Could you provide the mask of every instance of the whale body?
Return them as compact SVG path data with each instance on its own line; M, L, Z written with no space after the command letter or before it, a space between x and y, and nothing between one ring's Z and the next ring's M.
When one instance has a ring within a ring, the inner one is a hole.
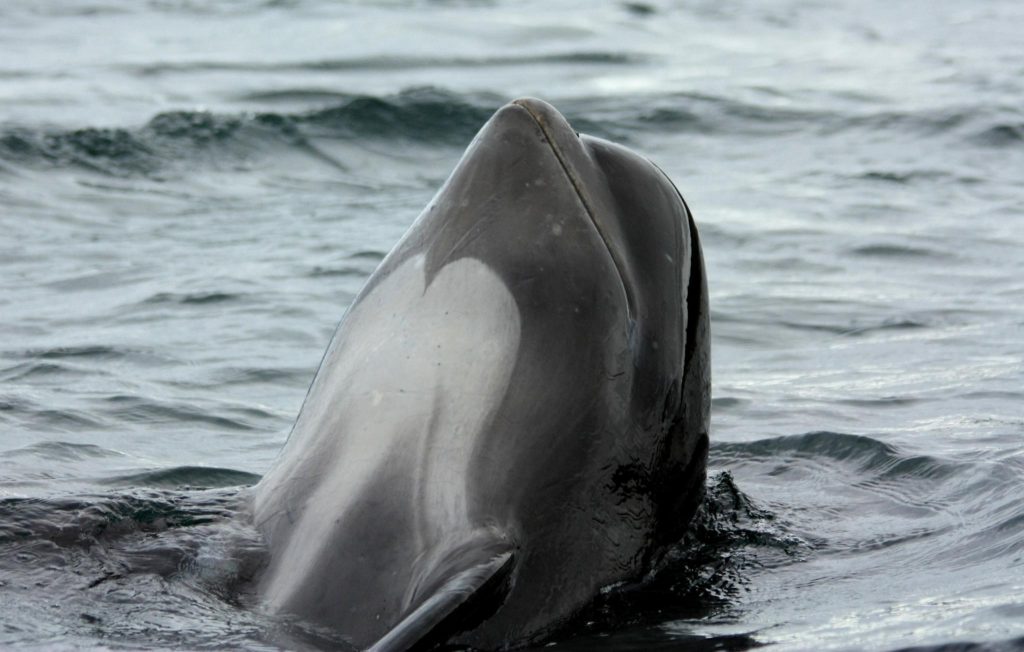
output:
M483 127L439 192L367 282L339 324L278 461L253 490L252 514L270 552L258 591L268 608L337 630L357 649L410 650L451 643L482 649L503 649L541 640L573 617L604 588L642 577L681 536L703 497L708 446L710 375L707 288L698 234L688 208L672 182L651 162L619 145L577 133L555 109L538 99L520 99L501 108Z

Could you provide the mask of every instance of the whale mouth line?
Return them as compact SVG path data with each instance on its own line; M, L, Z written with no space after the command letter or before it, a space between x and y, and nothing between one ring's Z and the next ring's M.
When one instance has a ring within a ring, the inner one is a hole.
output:
M610 257L626 296L628 305L633 306L632 295L625 281L624 265L609 242L608 238L595 217L595 211L583 190L582 182L561 151L547 121L531 105L531 99L518 99L512 103L525 110L541 131L551 150L580 201L588 218L606 249Z

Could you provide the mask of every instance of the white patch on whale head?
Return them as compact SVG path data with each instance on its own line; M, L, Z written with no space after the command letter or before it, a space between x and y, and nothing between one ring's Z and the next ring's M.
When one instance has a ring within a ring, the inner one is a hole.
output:
M301 504L286 507L297 518L291 526L285 551L277 559L264 586L267 602L281 608L297 593L317 581L317 567L322 556L345 553L332 548L331 535L339 522L344 527L345 512L365 497L362 490L389 465L399 464L416 472L409 508L416 516L417 544L423 552L470 530L464 484L475 443L508 387L520 340L520 315L510 291L494 271L478 259L464 258L446 264L426 286L423 255L407 260L384 278L348 312L329 348L281 460L266 476L256 497L256 516L281 510L293 478L318 474L317 484Z

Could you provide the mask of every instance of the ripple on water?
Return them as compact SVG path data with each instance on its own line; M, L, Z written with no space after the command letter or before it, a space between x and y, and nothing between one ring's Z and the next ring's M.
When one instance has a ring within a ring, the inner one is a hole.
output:
M11 450L5 451L4 455L8 457L31 457L43 460L74 461L95 458L110 458L123 457L124 453L93 444L58 441L45 441Z
M1024 142L1024 123L1005 123L991 126L980 131L973 136L974 142L984 146L997 148L1017 146Z
M165 304L169 303L183 305L205 305L220 304L237 301L246 298L244 294L215 291L208 292L198 292L184 293L162 292L154 294L141 302L147 304Z
M236 490L179 492L138 490L130 493L72 496L50 499L0 499L0 598L6 606L3 621L13 626L0 631L0 642L5 645L23 645L45 641L72 641L69 647L80 647L82 639L132 648L229 646L249 649L264 647L265 629L272 626L251 610L248 588L261 565L265 552L257 532L236 517L245 498ZM32 611L48 614L44 624Z
M103 398L99 410L109 417L116 420L149 424L170 423L189 425L212 426L223 429L245 431L257 429L254 424L241 416L228 416L210 409L204 409L195 404L155 399L151 397L127 395L114 395ZM248 416L266 416L261 410L249 409Z
M70 407L52 408L22 396L0 396L0 421L10 422L28 431L46 432L53 431L79 432L83 430L99 429L108 425L101 417L90 412Z
M134 353L129 350L107 345L79 345L75 346L60 346L44 349L27 350L22 353L22 357L30 357L44 359L86 358L106 360L122 358Z
M56 360L67 360L86 364L94 362L129 362L146 365L160 365L175 361L164 351L158 352L154 349L102 344L77 344L73 345L57 346L19 350L9 350L4 353L4 357L13 358L51 361Z
M213 383L217 386L243 385L252 384L294 385L308 386L311 374L310 368L296 366L292 367L275 366L271 367L225 367L217 370L213 375ZM265 411L258 412L251 415L260 418L275 418L279 416Z
M821 431L797 435L784 436L747 442L714 444L712 448L716 458L724 463L751 460L756 461L814 459L841 463L863 475L871 473L880 477L891 476L930 478L943 477L956 472L959 465L926 455L909 455L893 446L868 436L826 431Z
M45 381L60 382L75 378L105 373L103 371L66 363L28 361L0 369L0 380L9 382L26 381Z
M952 254L934 249L917 246L883 243L855 247L850 249L850 253L857 256L870 257L886 259L924 259L939 260L953 258Z
M731 409L740 407L749 404L748 400L735 397L715 396L717 397L712 398L712 409L715 411L727 411Z
M216 492L185 493L168 491L137 491L125 494L68 496L53 498L12 498L0 499L0 543L29 539L45 539L62 546L87 544L99 537L117 537L127 533L164 530L171 528L205 524L232 517L239 508L240 494L236 491L223 490Z
M849 555L899 547L899 553L885 562L901 559L920 568L931 567L953 570L986 563L1000 563L1024 551L1024 510L1016 496L1023 466L1018 455L993 460L977 456L956 458L916 454L867 436L832 432L818 432L739 443L722 443L711 446L711 465L730 469L783 502L782 510L803 523L793 531L815 531L823 537L822 549ZM832 512L829 522L813 515ZM918 545L925 538L932 542Z
M102 479L101 484L134 487L152 487L181 490L192 489L209 489L253 485L259 481L260 475L231 469L211 467L189 466L181 466L165 469L158 469L125 474Z
M324 277L332 277L336 276L358 278L365 278L369 273L363 268L351 266L330 267L320 266L315 266L308 272L308 276L315 278Z

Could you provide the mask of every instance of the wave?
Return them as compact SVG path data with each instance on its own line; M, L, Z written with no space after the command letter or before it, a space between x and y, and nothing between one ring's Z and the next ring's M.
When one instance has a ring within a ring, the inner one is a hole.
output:
M182 631L194 626L203 634L185 647L258 647L259 616L243 606L247 588L265 560L265 549L257 531L237 516L244 510L244 492L224 490L182 492L150 490L116 494L80 495L46 499L0 498L0 588L5 605L4 622L12 624L3 634L4 647L38 646L40 640L59 647L94 647L99 642L130 648L182 647ZM46 613L46 631L37 630L38 613ZM209 619L225 625L210 631Z
M923 168L916 170L893 170L873 169L854 175L854 179L902 186L915 184L919 182L930 183L952 183L964 185L976 185L984 182L983 178L971 174Z
M298 116L298 122L326 130L329 135L380 138L393 138L417 141L464 144L468 142L476 132L501 104L500 99L492 96L475 98L430 88L421 88L405 91L392 98L365 96L356 97L338 105Z
M855 247L849 250L851 254L858 256L891 259L913 259L917 258L941 260L951 258L953 254L925 247L883 243Z
M28 540L45 539L61 546L88 545L100 538L118 537L127 533L164 531L173 528L205 524L233 517L240 508L240 495L237 491L195 492L188 493L150 490L118 495L88 495L51 498L12 498L0 499L0 544Z
M273 416L262 410L251 408L223 408L222 411L231 411L231 415L211 411L192 404L159 400L151 397L130 395L114 395L104 398L100 411L112 418L123 421L146 423L148 425L163 423L196 424L230 430L248 431L258 429L254 422Z
M978 642L955 642L921 646L903 647L894 650L891 652L1019 652L1024 649L1024 636L1000 641Z
M901 545L904 555L912 554L921 568L930 565L950 571L1013 558L1024 552L1024 511L1018 497L1024 458L1020 453L989 460L983 452L948 457L910 452L868 436L824 431L738 443L719 443L711 447L711 464L730 470L769 489L778 488L793 503L779 509L803 524L793 529L804 536L823 530L818 514L830 513L833 517L828 540L815 547L821 552L866 553ZM914 542L929 538L929 543L918 547Z
M183 163L216 165L218 160L236 161L289 148L345 171L348 163L324 152L317 144L328 139L354 142L403 141L445 146L464 146L500 105L509 99L490 93L457 93L434 87L416 87L389 96L355 95L328 90L301 88L251 92L239 98L246 102L324 102L325 107L291 113L269 111L229 114L182 110L160 113L140 128L90 127L68 130L11 126L0 132L0 162L32 166L75 167L110 176L156 176ZM664 95L568 98L558 105L580 132L628 143L641 133L689 132L706 135L770 137L811 131L823 135L849 132L894 131L902 138L952 134L982 147L1003 147L1021 142L1024 128L1000 113L969 106L942 109L855 114L841 110L799 106L792 103L765 103L697 93L674 93ZM374 61L352 61L267 64L202 62L159 64L138 71L140 75L256 67L314 67L442 65L498 65L500 61L469 60L417 61L383 59ZM635 64L633 56L605 53L570 53L507 61L508 66L530 63ZM871 172L881 180L903 183L934 171Z
M141 487L155 487L184 490L189 489L209 489L252 485L259 481L260 475L226 468L191 466L180 466L166 469L159 469L127 474L104 479L100 483L111 485Z
M13 126L0 133L0 160L28 166L74 167L109 176L155 176L175 164L203 162L215 164L218 157L236 160L262 151L268 154L283 147L297 149L326 163L345 169L345 164L321 152L311 141L318 139L373 140L388 139L409 140L437 144L466 144L501 102L494 98L475 98L430 88L414 88L389 97L351 96L334 106L294 114L262 112L229 115L198 111L174 111L158 114L142 127L132 129L89 127L71 130L37 129Z
M19 396L0 396L0 422L16 423L20 427L38 431L64 431L79 433L84 429L106 429L113 423L141 423L155 427L166 424L184 427L213 427L220 430L241 431L263 430L272 421L276 426L280 416L262 409L231 405L201 405L140 395L111 394L94 399L87 410L65 408L59 409ZM257 370L229 370L221 382L241 384L256 382L265 382L267 378L288 378L305 381L308 371L298 369L280 373L273 371L268 373Z
M75 366L48 362L33 362L19 363L9 367L0 368L0 380L10 382L41 378L71 377L75 376L82 377L90 375L95 372Z
M629 143L633 133L691 133L703 136L772 138L796 135L819 137L875 136L874 132L888 133L893 141L951 139L958 145L971 145L984 148L1016 146L1024 139L1024 126L1016 109L967 104L899 110L867 111L802 102L796 97L780 96L769 101L692 92L666 94L572 99L559 106L580 130ZM899 183L948 177L969 183L978 183L977 177L955 175L930 168L919 170L868 172L864 178Z
M6 457L32 457L45 460L60 461L76 461L93 458L123 457L123 453L96 445L61 441L46 441L3 452Z
M19 396L0 396L0 422L11 422L22 428L44 432L55 431L79 432L84 429L98 429L105 426L104 422L96 416L79 410L67 408L60 409L49 407Z
M852 467L865 476L871 473L884 477L922 477L933 478L952 475L961 465L926 455L908 455L891 445L868 436L826 431L818 431L797 435L792 435L739 443L721 443L712 446L712 454L717 462L725 464L753 460L798 460L802 458L822 459Z
M771 306L760 312L751 308L744 305L744 311L729 310L721 308L711 310L712 321L721 326L734 325L741 327L759 326L770 324L773 328L780 327L800 332L805 331L829 334L842 337L860 337L880 333L905 331L932 328L946 324L959 316L953 311L920 311L912 315L868 318L851 320L848 314L827 315L820 312L812 316L806 316L800 321L794 321L792 305L789 314L781 314Z
M76 345L74 346L60 346L47 349L26 351L25 356L42 359L86 358L106 360L119 359L129 356L132 352L112 346L102 345Z
M0 375L8 373L23 373L28 372L33 374L60 373L71 371L73 365L107 361L132 362L150 365L166 364L171 358L145 348L138 348L104 344L77 344L6 351L1 357L17 359L40 365L38 369L26 368L20 363L5 369L0 369Z
M183 293L163 292L157 293L141 301L147 304L164 304L197 305L218 304L236 301L245 297L243 294L214 291L210 292L203 292Z
M258 73L286 73L352 71L382 71L419 69L484 68L571 64L594 65L630 65L647 63L648 57L633 53L598 51L580 51L520 56L440 57L379 56L343 59L326 59L306 61L267 62L202 60L179 62L163 62L129 66L126 71L141 76L156 76L213 72ZM277 91L245 93L239 99L262 101L269 99L281 99Z
M986 128L975 134L973 138L975 142L982 145L999 148L1006 147L1019 146L1024 140L1024 122L1018 123L1009 123L999 124Z

